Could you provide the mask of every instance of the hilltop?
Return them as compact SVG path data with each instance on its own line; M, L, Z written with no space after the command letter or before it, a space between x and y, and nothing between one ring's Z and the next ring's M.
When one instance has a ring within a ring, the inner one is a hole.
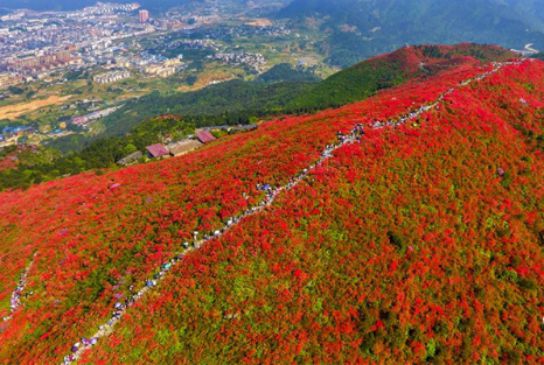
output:
M80 356L78 363L229 363L456 362L539 362L544 356L542 310L544 223L544 149L544 63L534 59L490 64L465 55L447 68L434 64L407 63L409 72L431 71L356 103L310 115L289 116L263 123L256 131L230 136L183 157L99 174L87 173L34 186L27 190L0 193L1 266L0 281L0 315L7 318L0 326L0 363L58 363L69 354Z
M498 46L464 43L450 46L436 45L407 46L388 54L378 56L361 62L335 74L316 85L311 87L295 99L288 105L287 109L313 111L331 107L336 107L365 99L380 90L395 86L416 78L433 76L442 71L453 68L468 61L490 62L495 61L504 61L515 56L512 52Z

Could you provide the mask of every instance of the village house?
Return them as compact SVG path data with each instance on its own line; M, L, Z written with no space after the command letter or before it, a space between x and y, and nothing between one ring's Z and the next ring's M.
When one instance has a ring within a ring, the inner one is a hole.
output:
M215 141L216 139L211 133L210 131L206 130L201 130L196 132L196 137L201 143L206 144Z
M116 163L122 166L128 166L136 163L143 158L143 154L141 151L137 151L125 157L118 161Z
M161 158L165 158L170 157L170 153L168 149L162 144L155 144L146 147L146 151L148 152L148 156L151 158L155 158L156 159Z

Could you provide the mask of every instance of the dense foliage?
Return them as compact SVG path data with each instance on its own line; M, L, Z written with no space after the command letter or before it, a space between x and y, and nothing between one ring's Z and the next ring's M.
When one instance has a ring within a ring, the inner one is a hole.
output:
M256 80L262 82L268 83L287 82L317 82L321 80L315 75L311 68L307 69L299 66L295 69L290 64L283 63L276 65L266 72L258 76Z
M104 122L107 127L107 135L119 135L129 130L145 119L164 113L178 114L200 126L208 126L216 124L232 124L247 123L252 117L281 112L292 99L307 90L307 83L293 82L287 82L268 84L238 80L233 80L220 84L211 86L195 92L182 93L178 92L166 95L155 92L132 101L127 102L124 108L106 118Z
M17 146L10 146L0 150L0 171L12 169L17 166L16 158L17 150Z
M179 92L175 91L167 93L154 92L139 98L127 102L122 109L105 118L106 132L90 139L84 136L77 135L59 139L50 143L51 147L65 152L79 150L97 140L106 137L123 135L147 119L166 113L182 115L186 121L198 127L219 125L247 123L257 117L284 112L291 100L305 94L312 83L318 80L309 69L295 69L287 65L282 65L273 68L263 74L255 81L233 80L192 92Z
M308 116L294 116L266 123L254 132L231 136L186 156L99 175L88 173L0 195L1 264L0 281L0 317L9 313L8 300L22 272L32 263L20 310L7 322L0 323L0 363L58 363L80 337L91 335L110 314L115 302L123 298L168 259L195 230L208 233L264 196L256 184L281 185L318 158L324 146L336 140L336 134L362 122L367 132L360 144L346 146L302 185L280 197L271 209L245 220L226 235L186 257L155 291L131 308L116 331L85 356L81 363L281 363L448 362L537 363L544 359L542 311L544 216L544 152L538 142L544 132L544 63L536 61L507 66L488 79L458 89L419 120L398 128L373 129L374 120L393 119L423 104L434 102L440 93L490 69L470 59L432 77L388 90L362 102Z
M362 144L344 148L328 167L318 172L308 184L287 195L270 211L251 220L190 258L170 276L159 291L140 304L115 334L87 359L90 364L99 361L151 363L314 363L369 362L538 363L544 360L542 312L544 201L542 159L544 150L536 149L510 121L543 135L544 98L543 65L526 65L508 70L481 86L448 96L444 110L424 116L418 123L396 131L370 131ZM507 172L502 177L496 173L500 167ZM537 89L527 93L528 84Z

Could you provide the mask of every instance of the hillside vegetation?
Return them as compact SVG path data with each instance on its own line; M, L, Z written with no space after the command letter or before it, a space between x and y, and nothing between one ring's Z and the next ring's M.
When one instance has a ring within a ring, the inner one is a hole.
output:
M431 76L440 71L454 67L466 61L465 57L472 57L482 62L501 61L514 57L513 53L497 46L471 44L467 43L453 46L426 45L405 47L392 53L372 58L345 69L317 84L288 104L287 111L315 111L330 107L337 107L364 99L375 94L377 91L398 85L406 81L419 77Z
M544 359L542 314L544 245L544 149L544 62L531 60L493 67L468 57L454 66L385 91L364 101L309 116L292 116L264 123L258 130L226 138L187 156L98 175L88 173L0 195L1 266L0 281L0 315L8 318L0 324L0 363L57 363L97 335L97 342L82 353L78 363L348 363L369 362L537 363ZM288 186L301 171L307 171L297 184L274 195L268 206L260 204L276 187ZM359 124L365 129L363 133L327 153L325 147L343 140ZM157 280L137 300L131 299L153 280ZM106 326L114 313L122 313L118 322ZM10 310L10 299L15 291L19 302ZM244 215L252 206L263 206L253 213ZM193 242L194 234L207 240ZM240 215L236 224L223 227Z

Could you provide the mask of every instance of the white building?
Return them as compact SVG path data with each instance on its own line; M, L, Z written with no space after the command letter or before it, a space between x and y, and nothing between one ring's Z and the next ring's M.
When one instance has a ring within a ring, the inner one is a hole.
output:
M131 75L129 71L111 71L113 72L108 72L103 74L97 75L93 78L94 82L100 84L107 84L116 82L125 79L129 78Z

